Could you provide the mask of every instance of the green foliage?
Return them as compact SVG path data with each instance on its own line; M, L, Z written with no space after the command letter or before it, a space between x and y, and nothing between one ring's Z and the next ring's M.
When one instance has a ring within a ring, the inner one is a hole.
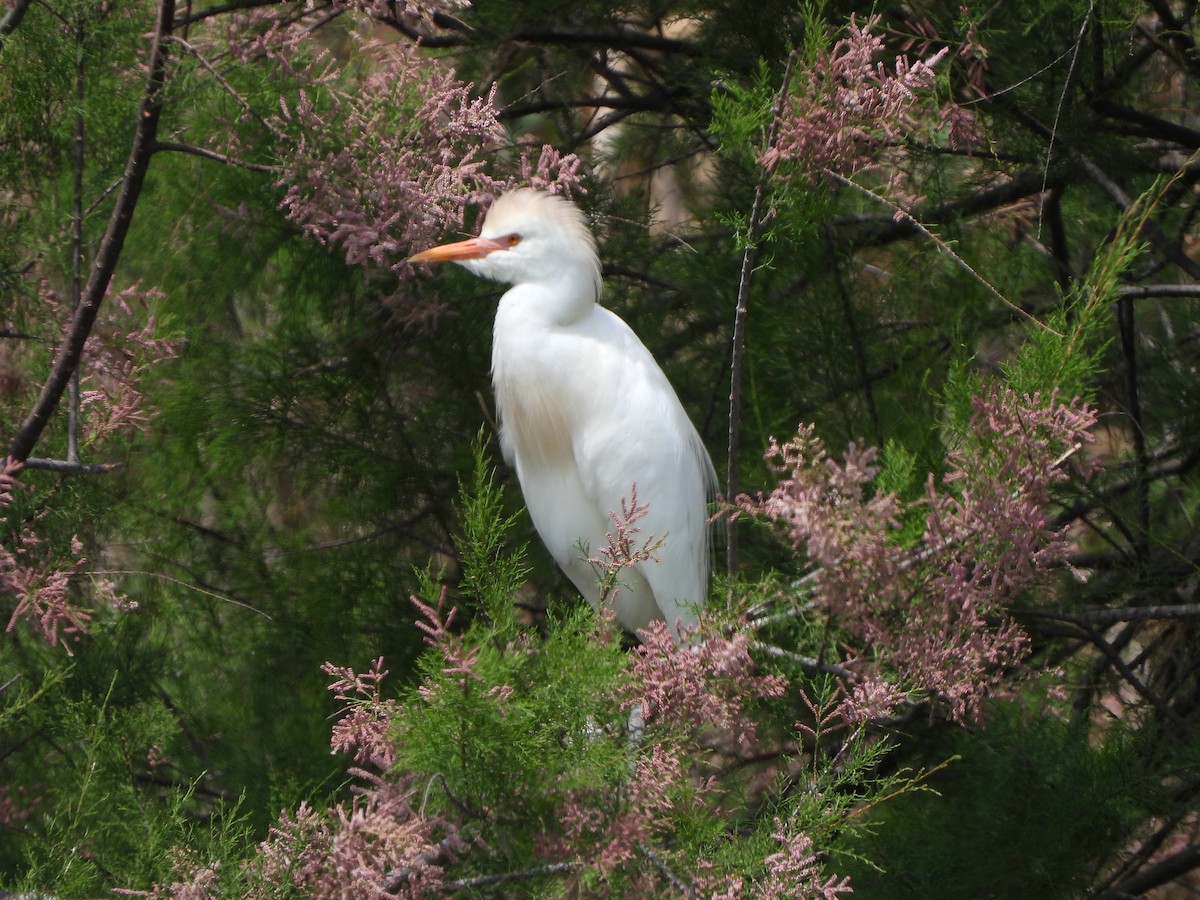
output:
M181 783L174 762L185 737L171 708L146 693L139 682L145 673L115 671L102 694L86 693L96 661L85 655L76 666L46 673L46 680L34 690L17 684L1 712L8 739L34 740L49 750L36 774L9 769L15 783L28 783L35 792L15 799L37 814L37 828L17 830L5 844L21 858L22 877L4 882L15 889L48 890L65 897L95 896L113 885L149 887L152 880L165 880L177 863L178 853L194 853L212 858L243 852L250 832L237 808L215 799L199 778ZM5 858L6 867L16 868L15 859Z
M338 3L290 59L228 52L226 32L267 27L257 14L301 15L301 3L228 11L192 23L172 48L162 138L230 159L157 151L114 285L159 289L144 309L103 320L102 331L127 336L155 316L155 336L179 341L179 356L149 369L126 342L145 401L142 428L83 438L84 461L121 464L103 477L24 471L0 531L13 560L66 576L67 596L92 614L89 634L48 649L30 621L7 622L23 594L11 584L0 595L0 888L80 897L188 880L215 863L224 896L258 890L245 864L280 814L306 801L329 820L350 798L347 756L330 756L327 660L356 668L385 656L396 702L397 776L410 774L423 811L460 820L481 851L460 874L497 875L544 863L545 841L563 836L563 798L594 800L605 825L627 813L631 769L662 747L685 755L691 776L670 785L671 810L648 846L681 879L711 870L755 884L776 850L775 819L811 835L863 897L1080 896L1123 860L1150 858L1147 829L1188 818L1196 796L1194 619L1149 617L1158 606L1189 603L1195 580L1200 387L1195 376L1195 185L1190 12L1074 0L1016 0L999 14L943 2L887 12L884 66L951 47L920 123L854 182L779 180L760 166L789 53L797 47L793 87L861 6L787 1L640 3L488 1L418 25L452 46L443 61L485 97L492 82L513 138L580 153L606 268L606 298L656 354L723 468L730 326L746 243L756 243L742 379L741 485L768 491L774 477L757 458L767 441L811 420L836 457L849 442L882 447L873 491L916 502L969 440L965 431L981 385L999 378L1017 391L1086 398L1102 410L1100 441L1063 462L1104 461L1109 474L1070 485L1071 506L1054 511L1078 545L1066 580L1034 586L1019 601L1029 654L996 676L1021 682L1033 669L1078 692L1070 724L998 698L981 728L951 728L915 701L893 718L835 731L818 723L843 697L827 669L852 637L844 622L803 604L807 563L760 526L744 524L741 576L713 591L731 632L753 613L762 669L790 681L785 696L746 702L762 745L732 749L675 726L630 742L627 703L634 659L556 573L518 508L512 474L470 447L487 419L489 326L498 289L455 274L428 281L347 267L338 248L317 245L285 221L279 203L294 136L263 123L301 100L296 71L328 52L331 77L354 86L375 64L347 35L408 39ZM154 4L143 0L35 4L0 46L0 403L10 424L29 412L68 316L75 251L86 275L125 163ZM494 895L647 894L638 878L662 876L646 856L607 878L588 863L573 876L469 888ZM956 99L977 118L981 140L953 148L936 105ZM891 174L899 173L922 231L892 214ZM399 98L380 121L410 134L416 94ZM57 413L37 455L65 456L65 417ZM915 504L894 543L911 547L925 526ZM312 137L333 155L348 138L334 127ZM84 241L72 237L77 175ZM518 157L510 148L485 160L499 172ZM77 122L83 121L84 167L75 170ZM755 190L764 192L763 218L749 222ZM313 85L305 98L322 111L330 98ZM103 364L88 352L83 389Z
M505 515L502 489L485 455L485 433L481 430L476 438L471 484L460 484L457 517L463 530L454 540L462 566L461 586L471 601L473 609L483 613L497 641L513 640L517 635L516 612L513 598L524 583L529 573L526 562L527 546L507 547L508 537L520 514ZM433 586L426 580L424 594L432 602Z
M875 814L867 867L847 860L844 867L852 870L856 892L870 897L967 899L986 896L1060 898L1084 897L1095 884L1097 863L1129 840L1134 825L1158 806L1157 789L1143 767L1148 747L1116 726L1098 744L1086 729L1017 704L998 704L987 726L977 732L927 735L928 745L941 754L949 746L959 758L930 782L935 792L909 794L886 805ZM851 842L864 850L868 844Z
M1089 396L1110 339L1108 335L1112 327L1112 310L1117 299L1122 276L1146 254L1145 229L1169 182L1164 179L1149 188L1121 217L1111 241L1093 258L1087 277L1073 286L1070 293L1048 319L1043 328L1031 328L1026 344L1003 365L1005 378L1015 389L1024 392L1054 389L1068 396Z
M747 82L743 81L720 82L711 97L712 111L710 126L725 156L738 159L752 168L757 168L757 155L767 150L767 133L780 87L776 82L777 71L761 59Z
M538 823L551 829L563 792L619 785L629 766L614 696L626 664L619 640L596 641L596 613L577 601L549 618L543 634L515 619L513 597L524 582L524 548L506 549L505 538L516 518L502 513L501 492L478 441L472 479L460 493L462 584L471 624L461 635L429 638L432 645L417 661L421 684L399 701L408 712L399 724L397 768L428 784L430 809L451 813L463 808L475 815L500 814L504 819ZM507 863L519 867L532 864L536 830L503 829L488 841ZM424 598L448 627L452 610L444 609L445 593L431 580L425 580ZM454 666L454 661L474 660L466 671Z

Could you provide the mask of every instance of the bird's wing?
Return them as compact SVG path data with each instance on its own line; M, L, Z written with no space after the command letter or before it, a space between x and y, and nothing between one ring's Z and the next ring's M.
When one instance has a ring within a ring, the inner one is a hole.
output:
M651 537L665 540L657 554L660 562L639 565L640 572L649 582L661 612L671 625L677 617L689 625L695 620L688 607L702 603L706 592L710 555L706 506L715 489L715 474L705 448L665 375L640 340L618 316L598 306L592 325L593 336L602 352L595 353L590 390L580 401L585 408L572 443L582 487L612 532L612 514L621 515L622 500L629 503L636 483L638 504L648 506L645 516L638 523L637 547Z

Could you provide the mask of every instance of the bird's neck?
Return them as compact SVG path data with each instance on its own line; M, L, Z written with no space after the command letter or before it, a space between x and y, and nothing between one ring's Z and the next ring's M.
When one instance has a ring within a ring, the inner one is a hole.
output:
M519 283L506 292L501 300L501 312L515 313L521 318L549 326L569 326L586 318L594 310L596 299L596 287L592 282L577 278L564 278Z

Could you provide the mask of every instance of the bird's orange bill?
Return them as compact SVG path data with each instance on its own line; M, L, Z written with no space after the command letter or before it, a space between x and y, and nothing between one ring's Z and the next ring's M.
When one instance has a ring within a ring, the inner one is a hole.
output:
M470 239L434 247L414 255L407 260L411 263L428 263L480 259L495 251L506 249L505 245L497 241L482 237L476 237Z

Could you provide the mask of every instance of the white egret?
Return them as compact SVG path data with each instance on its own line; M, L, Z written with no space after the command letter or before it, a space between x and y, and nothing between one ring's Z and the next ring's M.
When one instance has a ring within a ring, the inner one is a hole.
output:
M594 607L601 602L598 574L585 556L598 556L615 527L610 516L630 500L635 484L638 503L649 505L638 536L663 538L657 562L646 560L622 571L611 602L620 625L632 632L663 618L675 634L696 623L696 609L706 595L710 557L706 503L715 491L716 476L705 447L663 372L629 325L598 302L603 285L595 241L580 210L571 201L542 191L523 189L500 196L487 212L479 237L436 247L413 256L410 262L456 262L478 275L513 285L501 298L494 322L492 372L504 458L515 468L533 524L558 565Z

